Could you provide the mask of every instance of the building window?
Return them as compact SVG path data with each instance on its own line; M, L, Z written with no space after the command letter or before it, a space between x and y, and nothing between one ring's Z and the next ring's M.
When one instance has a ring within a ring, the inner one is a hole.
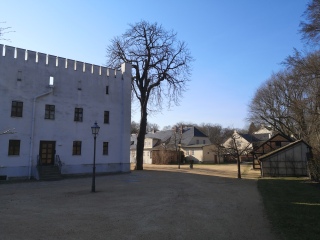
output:
M81 122L83 121L83 108L75 108L74 117L74 121Z
M49 81L49 86L52 86L50 87L54 86L54 77L52 76L50 76Z
M20 155L20 140L9 140L8 156L9 155Z
M22 72L23 71L19 70L17 76L17 81L22 81Z
M207 141L203 140L203 144L207 143L205 142Z
M109 124L109 111L104 111L104 122L105 124Z
M55 105L45 105L45 119L53 119L51 120L55 119Z
M23 102L19 101L12 101L11 116L12 117L22 117L23 107Z
M186 153L187 157L189 154L189 150L187 150Z
M72 154L75 155L81 155L81 141L73 141L73 149Z
M194 155L194 150L191 150L191 155Z
M103 155L108 155L108 142L103 142Z
M277 147L281 147L281 141L276 141L275 144Z
M109 86L106 86L106 95L110 94L109 93Z

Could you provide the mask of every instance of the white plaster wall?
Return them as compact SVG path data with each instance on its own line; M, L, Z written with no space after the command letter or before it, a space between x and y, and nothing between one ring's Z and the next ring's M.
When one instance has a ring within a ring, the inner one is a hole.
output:
M48 55L48 64L46 64L47 55L38 53L38 62L35 61L37 53L28 50L28 60L24 60L25 50L18 49L16 58L14 58L15 48L6 46L5 56L1 53L4 46L0 45L0 98L1 106L0 131L15 127L16 134L0 135L0 163L0 175L17 176L25 176L31 165L35 167L39 150L39 144L41 140L56 141L56 152L64 164L63 173L80 173L92 171L93 153L93 137L91 133L91 127L96 120L101 128L97 140L96 157L97 171L130 171L130 138L131 104L130 94L131 90L131 64L123 64L120 72L114 70ZM13 100L23 101L23 118L11 118L11 104ZM20 156L8 156L8 149L9 139L21 140ZM55 105L55 120L44 119L45 104ZM72 156L72 147L73 141L82 141L82 154L78 156ZM83 108L83 122L74 122L74 111L75 107ZM109 142L109 152L108 156L102 155L103 142ZM104 124L104 111L110 111L110 124ZM50 75L54 77L54 89L48 87ZM17 71L22 71L22 82L17 81ZM32 122L33 111L35 116L33 134L32 131ZM107 85L109 86L109 94L104 93ZM46 95L36 98L36 97L52 91Z

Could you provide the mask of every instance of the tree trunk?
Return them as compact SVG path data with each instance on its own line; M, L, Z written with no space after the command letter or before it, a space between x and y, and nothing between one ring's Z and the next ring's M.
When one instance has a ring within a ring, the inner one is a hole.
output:
M136 163L135 170L143 170L143 160L144 144L146 132L147 122L147 108L143 108L142 106L141 111L140 129L137 138L136 160Z
M237 156L237 160L238 174L238 178L241 179L241 175L240 164L240 157L238 153Z

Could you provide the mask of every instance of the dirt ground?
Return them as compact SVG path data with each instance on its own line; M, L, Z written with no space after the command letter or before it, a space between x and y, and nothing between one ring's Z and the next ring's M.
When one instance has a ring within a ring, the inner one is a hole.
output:
M257 180L260 172L252 170L250 165L242 165L242 179L237 179L237 170L235 165L195 165L193 170L187 165L182 165L180 170L177 166L166 166L144 165L145 171L134 171L130 173L96 177L96 193L91 193L91 177L63 179L59 181L10 183L0 184L0 240L25 239L224 239L269 240L278 239L273 234L269 223L264 212L263 205L257 189Z

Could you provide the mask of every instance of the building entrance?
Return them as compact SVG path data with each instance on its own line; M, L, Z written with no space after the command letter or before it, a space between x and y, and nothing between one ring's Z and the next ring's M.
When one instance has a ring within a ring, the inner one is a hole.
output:
M55 149L56 142L54 141L40 141L39 160L40 165L54 165Z

